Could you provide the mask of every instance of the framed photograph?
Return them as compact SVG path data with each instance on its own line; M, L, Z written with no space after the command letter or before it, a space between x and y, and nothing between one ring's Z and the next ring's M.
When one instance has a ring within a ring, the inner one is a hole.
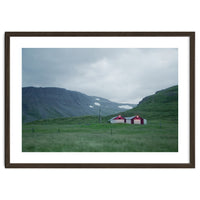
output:
M12 168L195 168L195 56L195 32L190 32L5 32L5 168Z

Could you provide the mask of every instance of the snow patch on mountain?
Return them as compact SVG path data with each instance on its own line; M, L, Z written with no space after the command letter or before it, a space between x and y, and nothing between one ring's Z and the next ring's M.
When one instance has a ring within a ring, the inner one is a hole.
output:
M117 107L120 107L118 108L127 109L132 109L134 107L127 105L122 105Z
M96 102L95 101L94 105L98 106L102 105L100 103Z

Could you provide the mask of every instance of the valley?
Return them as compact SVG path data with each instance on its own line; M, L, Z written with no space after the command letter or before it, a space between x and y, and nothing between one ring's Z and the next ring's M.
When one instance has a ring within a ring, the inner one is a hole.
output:
M25 152L178 152L178 86L174 86L169 88L159 91L152 95L144 98L135 108L122 112L111 115L102 116L100 121L98 115L66 117L51 119L42 119L27 123L23 123L22 142L22 151ZM148 122L146 125L118 124L112 124L108 123L109 119L118 114L126 117L127 116L139 115L146 118Z

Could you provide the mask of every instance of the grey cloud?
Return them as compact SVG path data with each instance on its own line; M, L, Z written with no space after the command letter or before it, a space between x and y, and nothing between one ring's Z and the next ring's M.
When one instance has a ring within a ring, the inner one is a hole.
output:
M41 49L23 49L22 56L23 86L60 87L85 93L85 94L107 98L113 101L128 103L136 103L144 97L153 93L158 90L178 84L178 49L126 49L121 48L117 49L107 48L83 49L85 48L65 49Z

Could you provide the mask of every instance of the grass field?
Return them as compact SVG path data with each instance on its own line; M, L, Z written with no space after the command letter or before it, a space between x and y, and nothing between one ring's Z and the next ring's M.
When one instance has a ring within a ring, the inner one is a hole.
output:
M59 123L55 121L50 123L43 123L23 124L22 143L22 151L25 152L178 152L178 124L164 121L155 120L153 121L149 121L147 125L112 124L104 122L105 123L71 124Z
M46 119L23 124L22 143L22 151L25 152L178 152L178 86L174 86L167 89L159 91L154 94L143 99L138 106L123 113L118 113L124 116L133 116L138 114L142 117L147 119L147 125L119 124L109 124L108 120L118 114L102 117L100 124L98 116L91 116L69 117L53 119Z

